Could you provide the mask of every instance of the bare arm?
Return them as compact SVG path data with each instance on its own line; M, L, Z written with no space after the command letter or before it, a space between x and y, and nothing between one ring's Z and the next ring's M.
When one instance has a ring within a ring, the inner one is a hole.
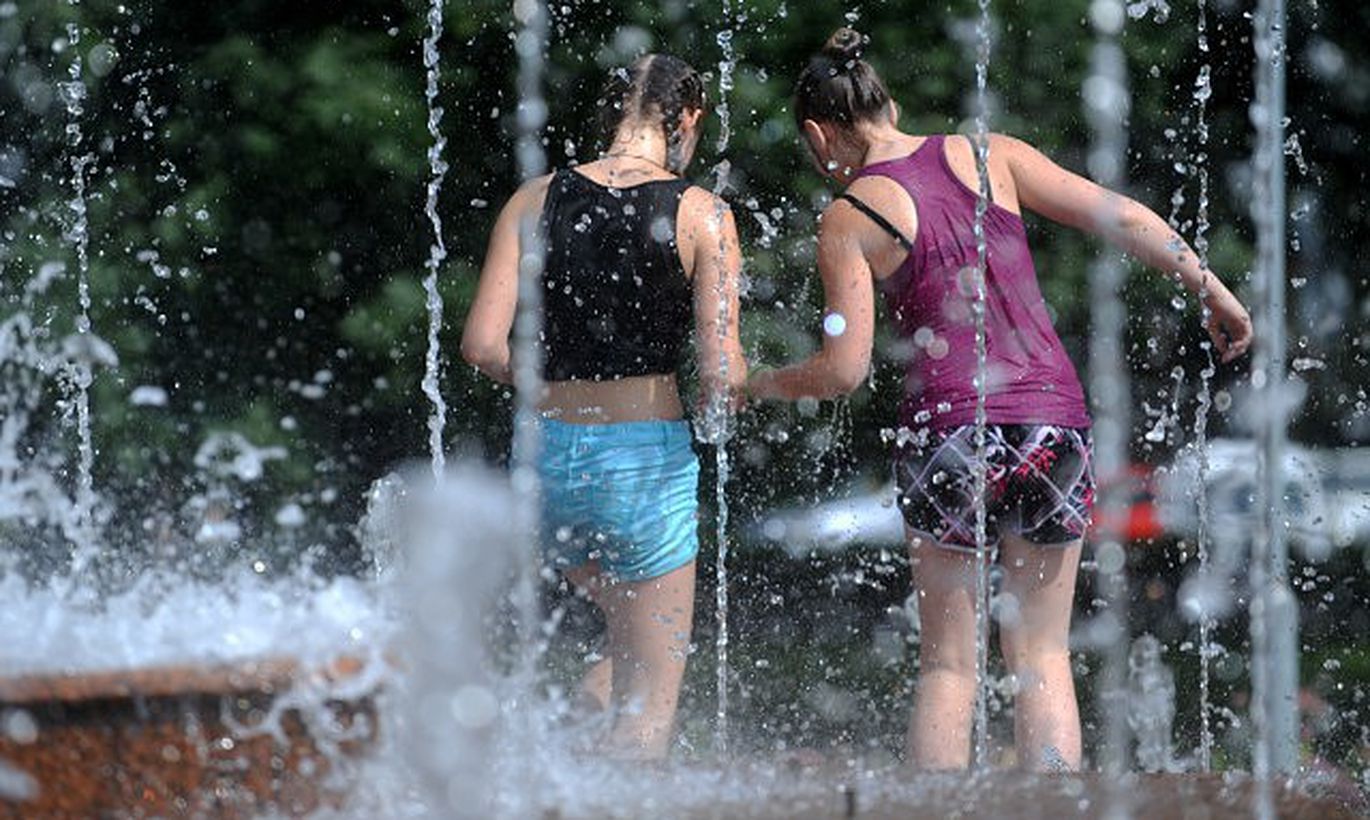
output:
M831 398L851 393L859 387L869 373L874 331L874 290L871 270L862 247L861 233L868 229L865 218L847 203L839 201L828 208L821 224L818 243L818 265L823 284L826 305L822 349L803 362L782 369L758 373L748 385L749 393L759 398L794 400L804 397Z
M1225 363L1241 355L1251 344L1252 330L1249 314L1212 271L1201 267L1198 255L1157 213L1132 199L1102 187L1063 168L1026 143L1009 137L996 136L991 150L1006 158L1022 206L1056 222L1097 235L1150 267L1178 278L1184 287L1201 298L1209 311L1208 331Z
M545 194L549 177L544 177L524 184L504 206L492 230L485 260L472 304L466 318L461 345L463 359L491 378L503 383L512 383L509 338L515 315L518 295L518 267L520 255L520 225L525 218L536 218Z
M683 240L691 246L693 259L692 276L696 332L697 364L704 401L708 402L720 392L730 393L746 381L747 370L740 339L740 282L742 263L739 241L733 214L722 201L700 189L690 189L682 206L683 224L680 231Z

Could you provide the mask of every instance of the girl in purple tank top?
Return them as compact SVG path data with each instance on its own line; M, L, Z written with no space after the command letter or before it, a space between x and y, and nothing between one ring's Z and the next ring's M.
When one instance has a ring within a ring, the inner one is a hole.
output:
M817 258L826 300L823 347L799 365L754 374L747 388L754 398L830 398L854 391L869 370L875 319L875 292L879 290L909 357L893 468L907 530L921 625L920 674L908 738L909 759L922 768L949 769L967 766L975 685L974 427L977 371L974 318L977 248L973 231L978 183L972 145L963 136L913 136L897 129L897 109L875 71L861 59L864 37L841 28L812 60L798 79L794 109L797 123L821 173L848 186L822 216ZM1093 501L1089 415L1080 382L1051 322L1038 285L1020 209L1095 234L1178 281L1205 302L1211 339L1226 363L1247 351L1253 334L1248 313L1180 237L1149 208L1063 169L1030 146L1008 136L990 135L988 160L991 203L984 218L987 361L987 517L989 539L1004 569L1003 595L1017 602L1015 617L1000 620L1000 647L1017 681L1015 739L1020 765L1035 769L1077 769L1081 760L1080 728L1067 643L1077 567Z

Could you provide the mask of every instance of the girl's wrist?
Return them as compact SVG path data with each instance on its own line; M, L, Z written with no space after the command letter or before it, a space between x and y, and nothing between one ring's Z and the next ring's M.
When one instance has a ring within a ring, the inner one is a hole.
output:
M774 371L769 369L753 371L743 386L743 392L750 399L769 399L768 390L770 378Z

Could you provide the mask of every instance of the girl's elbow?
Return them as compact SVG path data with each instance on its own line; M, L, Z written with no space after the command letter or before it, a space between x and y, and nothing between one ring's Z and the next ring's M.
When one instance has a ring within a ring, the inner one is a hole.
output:
M471 340L463 338L460 347L460 353L463 360L469 365L478 367L485 357L483 355L484 351L483 346Z
M847 396L855 392L860 387L864 380L863 376L847 374L843 374L835 379L833 386L834 397L840 397Z
M840 395L847 395L856 391L867 379L871 364L869 351L852 350L838 351L834 350L828 356L828 373L832 387Z
M745 385L749 376L749 367L744 357L739 353L734 356L726 377L726 381L731 389L740 389Z
M838 369L832 375L831 387L836 396L845 396L855 392L865 383L869 370L868 366L849 366Z
M497 367L503 359L501 345L470 338L463 338L460 349L463 360L468 364L484 371Z

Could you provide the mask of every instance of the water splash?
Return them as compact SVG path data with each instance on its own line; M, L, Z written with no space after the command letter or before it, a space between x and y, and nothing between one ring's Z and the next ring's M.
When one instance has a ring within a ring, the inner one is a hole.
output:
M988 723L989 683L988 668L989 636L989 565L992 560L988 544L986 499L988 466L986 453L988 364L986 319L987 299L987 246L984 223L991 197L989 170L989 107L987 91L987 78L992 46L989 0L979 0L979 16L976 28L976 104L974 153L977 171L978 187L973 228L977 254L973 311L976 347L974 460L973 467L976 557L975 623L976 627L976 697L975 701L973 763L976 768L986 767L988 759Z
M728 659L729 639L728 618L729 608L727 560L728 556L728 503L726 489L730 474L730 465L726 439L719 439L716 443L716 460L717 468L716 491L717 519L716 540L717 546L715 588L716 626L715 648L716 652L716 678L717 696L715 734L715 748L719 755L726 755L728 748Z
M424 794L425 817L484 818L498 815L493 811L501 785L495 751L511 728L516 734L530 723L508 718L511 707L526 713L536 705L524 701L520 688L509 694L489 672L486 658L487 613L497 605L497 591L519 550L521 534L508 528L509 517L517 515L519 502L507 484L484 470L458 466L442 487L430 492L422 490L406 499L402 518L410 524L408 565L399 577L408 615L403 646L409 668L400 705L404 721L396 753L410 764ZM529 816L526 811L503 816ZM528 788L513 790L524 796Z
M393 634L393 625L381 609L374 589L346 576L324 583L305 565L295 575L270 580L249 567L237 567L205 581L159 572L145 573L125 590L104 596L99 610L70 605L56 588L30 586L15 572L0 575L0 592L7 604L0 611L0 627L9 638L0 646L0 666L9 674L65 674L193 664L229 664L276 657L288 646L290 657L307 667L380 650Z
M1200 576L1206 577L1210 569L1209 538L1210 516L1208 490L1209 459L1208 446L1208 424L1212 404L1211 381L1216 372L1211 341L1206 340L1200 344L1206 361L1200 373L1193 433L1198 465L1192 490L1197 506L1196 548ZM1206 61L1199 69L1194 92L1196 115L1195 135L1197 147L1191 169L1198 181L1198 202L1193 243L1201 270L1208 271L1209 188L1207 104L1211 96L1211 67ZM1209 772L1212 766L1213 733L1211 723L1211 672L1213 615L1207 608L1198 615L1198 656L1200 672L1200 734L1199 765L1202 772ZM1208 53L1206 0L1198 0L1197 40L1200 53ZM1201 324L1206 328L1210 318L1206 286L1200 289Z
M82 351L91 348L91 300L89 282L89 235L85 172L94 158L83 146L84 138L81 124L87 91L80 52L80 26L74 21L66 24L67 40L74 54L68 70L69 81L60 84L60 91L67 113L66 133L73 195L68 204L70 221L64 236L73 246L77 259L78 314L74 326L81 343L76 346ZM96 501L93 485L94 447L92 439L89 391L93 381L93 367L89 357L76 356L67 363L64 382L72 393L71 399L75 407L78 439L77 484L74 500L76 542L72 558L71 577L79 582L95 560L99 552L93 525L93 512ZM80 0L69 0L70 5L77 6Z
M1137 740L1136 755L1138 768L1148 772L1169 772L1178 770L1174 757L1172 737L1176 691L1173 672L1163 663L1161 643L1149 634L1140 636L1132 642L1128 660L1128 692L1127 715L1128 725Z
M546 251L535 215L526 215L519 224L519 289L514 328L513 373L516 396L515 407L512 480L516 501L514 513L516 582L511 597L518 618L520 657L517 678L527 693L531 690L546 643L538 599L539 568L537 544L542 496L536 466L542 444L538 407L543 390L542 311L542 278ZM519 64L518 81L519 98L516 153L519 175L525 182L546 174L547 160L541 136L548 117L543 87L549 19L545 4L539 0L515 0L514 13L520 28L514 41ZM528 743L536 743L531 722L526 736Z
M40 558L58 553L67 546L89 543L89 528L73 496L59 476L65 473L63 459L36 454L25 443L32 421L49 390L47 383L53 373L61 373L69 360L60 347L51 343L41 324L36 325L27 309L36 285L41 285L65 269L62 263L44 264L21 298L21 310L0 321L0 527L18 526L31 557Z
M1125 310L1120 296L1127 272L1118 253L1111 248L1097 257L1091 267L1090 290L1093 331L1090 338L1090 393L1094 406L1095 474L1099 484L1094 550L1103 607L1095 617L1094 630L1103 638L1104 666L1098 691L1099 707L1107 722L1101 758L1102 770L1113 778L1121 777L1127 766L1127 623L1126 552L1118 524L1125 515L1130 392L1127 363L1124 353ZM1126 122L1130 106L1125 57L1118 42L1127 18L1120 0L1097 0L1089 9L1095 40L1091 57L1091 72L1083 87L1086 115L1093 132L1088 160L1090 174L1102 186L1116 191L1124 182L1127 139ZM1115 787L1111 798L1120 802L1124 797Z
M720 387L709 397L701 424L696 429L697 438L715 446L716 460L715 500L716 506L715 615L716 704L714 743L716 754L726 755L728 750L729 595L728 562L729 543L727 530L729 509L726 489L730 476L730 463L727 445L731 435L728 391ZM729 148L731 136L729 93L732 89L736 61L733 43L733 12L731 0L724 0L722 10L725 28L717 34L716 41L721 51L718 80L719 102L715 109L720 121L720 132L716 148L720 158L714 167L715 181L713 192L717 200L716 220L724 221L726 205L723 198L730 184L731 162L723 156ZM720 288L718 321L720 369L723 384L727 384L728 358L726 337L730 323L730 299L726 288ZM728 249L720 238L719 255L725 259Z
M1172 10L1166 0L1138 0L1134 2L1129 2L1127 6L1127 13L1130 18L1136 20L1144 19L1148 14L1152 15L1155 23L1159 24L1166 23Z
M426 185L425 213L434 234L426 265L428 273L424 280L425 298L429 318L424 376L421 382L422 389L432 406L432 412L428 421L431 467L435 483L440 483L446 470L443 443L447 407L440 388L441 352L439 337L443 321L443 301L438 286L439 270L447 255L438 203L444 179L449 167L443 158L446 139L439 127L445 110L437 102L440 74L440 52L438 47L443 31L443 0L431 0L427 14L428 34L422 41L423 62L426 70L427 131L433 140L427 151L430 177Z
M1285 6L1283 0L1260 0L1253 21L1256 58L1256 95L1250 114L1257 133L1253 180L1252 212L1257 229L1257 255L1253 278L1257 294L1259 336L1255 347L1252 375L1253 398L1262 409L1257 415L1257 436L1260 446L1256 500L1260 519L1251 547L1250 578L1251 600L1252 687L1251 716L1255 730L1253 772L1260 784L1258 814L1265 819L1274 815L1270 778L1274 772L1292 773L1298 756L1297 665L1297 610L1287 584L1287 549L1283 505L1283 469L1288 409L1280 401L1270 401L1285 385L1285 229L1286 211L1284 152L1285 110Z

